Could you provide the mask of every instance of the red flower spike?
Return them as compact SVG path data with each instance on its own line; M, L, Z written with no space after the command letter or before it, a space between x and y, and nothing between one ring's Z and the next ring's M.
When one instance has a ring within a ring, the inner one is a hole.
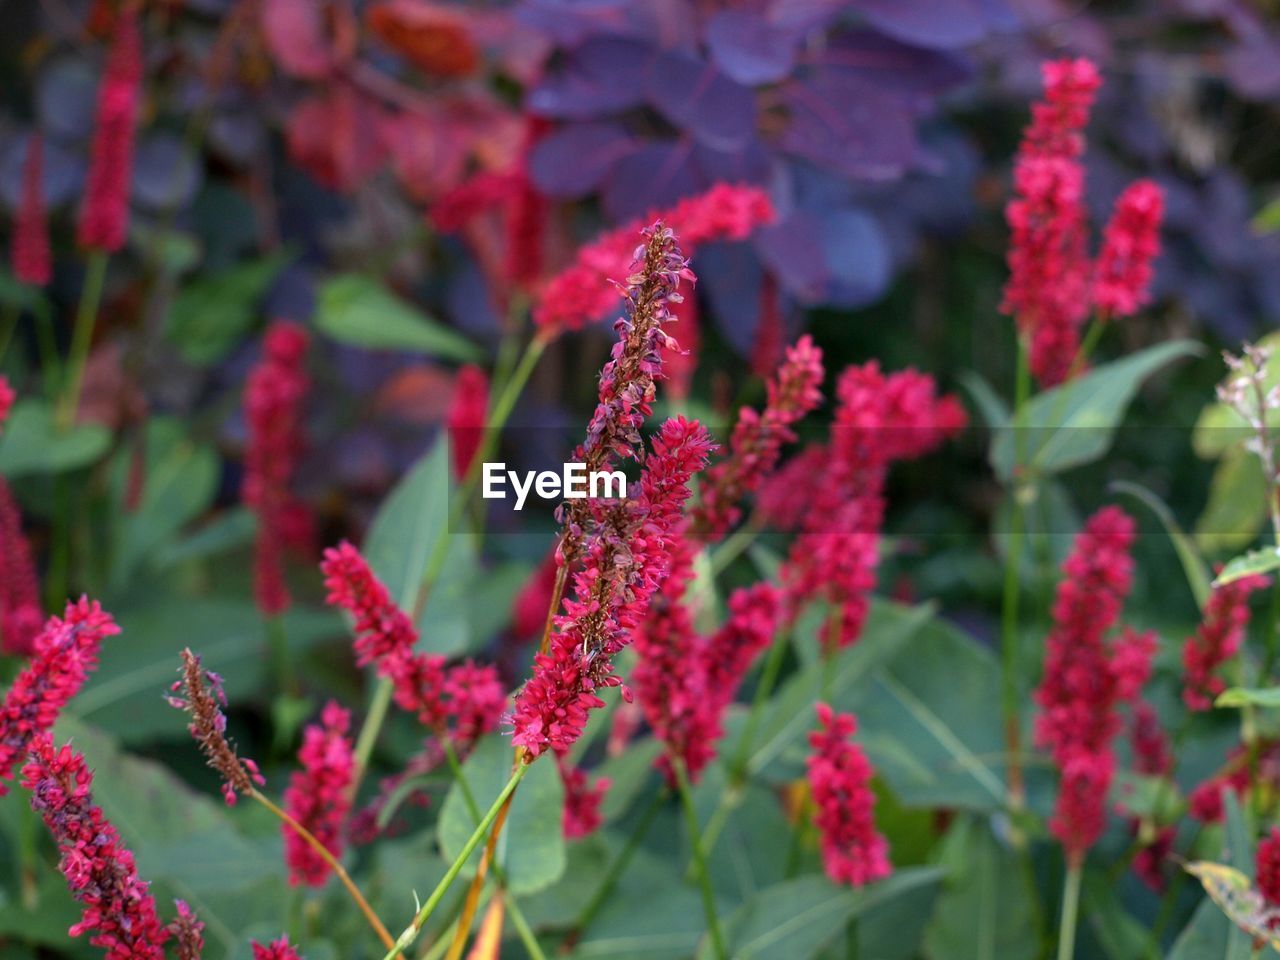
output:
M566 839L579 839L594 833L603 822L600 807L612 782L607 778L598 778L592 785L586 772L557 756L556 761L565 791L565 802L562 820L562 829Z
M635 255L635 237L645 225L656 220L666 224L679 236L686 252L691 253L700 245L720 240L740 240L774 219L775 213L768 195L756 187L718 184L704 193L683 200L667 210L655 212L604 234L592 243L580 249L573 264L550 280L543 289L533 312L533 321L541 336L549 340L567 331L579 330L607 315L617 304L618 294L613 284L627 276L628 267Z
M1183 701L1192 711L1205 711L1211 709L1215 698L1227 687L1219 673L1238 653L1251 617L1248 599L1252 593L1269 585L1269 578L1252 574L1213 590L1206 604L1201 624L1194 635L1185 640L1182 656L1184 671Z
M304 960L297 951L288 941L287 937L282 937L264 946L255 941L251 943L253 954L253 960Z
M1256 853L1256 867L1257 887L1268 907L1280 907L1280 828L1272 827L1270 831L1259 843Z
M48 219L44 196L43 177L43 136L38 131L29 137L24 161L21 198L15 221L11 252L11 264L14 275L20 282L39 287L47 285L52 277L52 263Z
M259 518L255 549L255 597L263 615L274 616L287 610L291 602L284 576L283 547L297 528L298 503L289 492L290 481L304 448L303 406L309 385L304 362L309 337L299 324L278 320L269 327L263 342L263 358L247 378L244 401L248 438L242 495L246 504L253 508Z
M874 816L875 797L869 786L873 771L863 751L850 740L857 728L853 715L835 713L829 705L819 702L815 707L820 727L808 735L812 751L808 759L808 775L815 807L814 822L820 832L824 870L834 883L858 887L889 876L893 870L888 858L888 843L876 827Z
M1093 301L1102 318L1117 318L1130 316L1149 301L1154 261L1160 250L1159 231L1163 215L1163 190L1150 180L1139 180L1126 188L1117 201L1112 217L1105 229L1094 277Z
M203 931L204 925L183 900L175 900L177 915L176 919L168 925L167 931L175 944L178 960L201 960L204 944Z
M48 734L42 733L32 742L30 758L22 770L24 787L32 793L31 807L41 815L55 841L60 855L59 868L66 878L73 896L85 906L80 920L67 931L74 937L91 932L90 945L106 948L105 960L162 960L170 931L159 922L155 901L137 874L133 854L122 844L118 833L91 799L92 776L82 756L68 744L56 749Z
M116 17L105 71L99 86L94 134L90 150L90 163L76 237L81 246L113 253L123 246L126 236L135 133L143 68L141 39L136 4L124 4Z
M1058 802L1049 830L1062 842L1070 862L1079 863L1105 827L1105 802L1116 764L1111 743L1121 725L1117 706L1136 697L1149 672L1155 638L1126 631L1122 639L1109 648L1104 639L1117 620L1131 584L1132 566L1130 551L1136 531L1132 519L1117 507L1106 507L1093 515L1077 538L1064 566L1053 609L1054 626L1047 640L1043 680L1034 697L1042 710L1036 724L1036 743L1050 750L1061 780Z
M741 518L741 500L759 488L769 474L776 469L784 445L797 439L792 427L822 401L820 389L824 374L821 351L807 335L787 349L783 363L767 385L767 399L763 413L747 407L741 409L729 445L729 456L709 469L700 489L701 500L693 515L696 531L715 538L723 536Z
M31 653L45 620L40 598L38 578L29 543L23 529L20 511L6 482L0 477L0 652L25 656Z
M488 377L480 367L468 364L459 370L446 419L451 449L454 477L459 480L465 477L482 445L487 419L490 386Z
M285 811L311 832L335 858L340 857L343 849L343 827L351 807L350 787L354 776L353 742L349 735L350 713L331 700L323 710L320 723L305 727L299 758L302 769L293 774L283 797ZM328 876L331 868L296 831L286 824L281 825L290 885L322 886Z
M1044 64L1045 100L1032 107L1032 121L1025 131L1014 168L1015 196L1006 207L1006 218L1012 233L1008 261L1010 272L1001 309L1016 317L1020 330L1028 340L1031 371L1046 387L1061 382L1070 370L1079 347L1079 329L1089 311L1089 269L1084 201L1083 132L1100 80L1095 66L1087 60L1064 60Z
M6 783L35 740L52 729L62 709L79 691L97 665L101 641L120 632L112 618L97 602L82 598L77 602L68 602L63 618L51 617L35 639L31 661L13 682L0 706L0 797L9 791Z

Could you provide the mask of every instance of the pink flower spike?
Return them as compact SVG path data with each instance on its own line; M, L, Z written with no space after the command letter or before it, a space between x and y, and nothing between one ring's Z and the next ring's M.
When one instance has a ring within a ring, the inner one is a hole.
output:
M1101 319L1129 317L1149 301L1154 261L1160 250L1159 232L1164 209L1163 190L1150 180L1139 180L1126 188L1117 201L1113 215L1106 227L1094 277L1093 301Z
M76 237L81 246L111 253L119 250L125 243L137 117L143 68L141 39L136 5L124 4L116 16L106 67L98 91L96 121L90 152L90 163Z
M607 778L598 778L592 785L586 772L557 756L556 762L565 790L565 803L562 820L562 829L566 839L579 839L594 833L603 822L600 807L612 782Z
M815 707L820 729L808 734L812 751L808 760L808 776L815 806L814 821L820 832L824 869L834 883L859 887L889 876L893 870L888 858L888 843L876 828L874 817L875 797L869 786L873 771L863 751L850 740L856 729L856 721L851 714L836 714L828 704L819 702Z
M255 549L255 596L262 614L270 617L284 612L291 603L284 577L283 546L293 538L299 505L288 489L305 444L303 432L303 406L309 385L304 362L309 336L299 324L278 320L269 327L263 341L263 358L248 377L243 401L248 435L242 497L259 517Z
M5 376L0 376L0 427L3 427L7 422L17 395Z
M7 794L8 788L4 781L10 779L17 764L21 762L36 738L52 730L62 709L79 691L97 665L101 641L120 632L110 615L103 611L98 603L82 598L78 602L68 603L63 618L51 617L34 641L34 651L30 662L14 681L0 707L0 796Z
M162 960L169 932L158 920L155 901L136 871L133 854L121 843L119 834L91 799L92 776L82 756L68 744L56 749L48 734L42 733L32 742L30 758L23 768L23 786L32 793L31 807L40 814L53 837L60 855L59 868L66 878L73 896L85 906L81 919L68 930L72 937L91 931L90 945L106 948L105 960Z
M1184 673L1183 701L1192 711L1205 711L1212 708L1214 699L1227 688L1220 672L1238 653L1251 617L1248 601L1251 594L1269 585L1270 581L1266 576L1252 575L1231 582L1212 591L1204 609L1202 621L1195 634L1185 641L1182 654Z
M29 542L23 530L21 512L6 482L0 477L0 651L23 656L31 653L45 620L40 598L39 582Z
M1256 852L1256 872L1258 889L1268 907L1280 907L1280 828L1272 827L1268 834L1261 839Z
M320 723L307 725L298 759L303 768L293 774L283 797L285 811L314 835L335 858L340 857L343 849L343 827L351 808L350 788L354 775L353 745L349 733L350 713L331 700L323 709ZM309 844L289 825L281 824L290 885L322 886L332 869Z
M43 137L38 131L29 135L23 169L22 194L14 225L11 253L11 262L14 275L20 282L39 287L47 285L52 277L52 262L47 211L45 205L43 179Z
M484 432L487 422L490 386L488 377L480 367L468 363L459 370L446 418L451 449L454 477L459 480L465 477L475 457L483 444Z
M203 930L205 926L183 900L175 900L177 916L167 927L168 933L175 943L178 960L201 960L204 946Z
M418 632L408 617L398 606L357 549L346 540L324 551L321 568L327 593L326 602L349 613L354 621L356 664L362 667L374 664L381 675L390 677L394 671L393 660L410 654L418 640Z
M685 199L667 210L657 211L604 234L592 243L580 249L574 263L547 283L533 310L533 320L541 338L552 339L564 332L578 330L604 317L617 306L618 295L614 282L623 282L635 253L635 237L646 224L661 220L679 235L685 251L690 254L700 245L720 240L740 240L774 219L775 213L768 195L757 187L718 184L704 193Z
M304 960L301 956L289 942L287 937L282 937L264 946L255 941L251 943L253 954L253 960Z

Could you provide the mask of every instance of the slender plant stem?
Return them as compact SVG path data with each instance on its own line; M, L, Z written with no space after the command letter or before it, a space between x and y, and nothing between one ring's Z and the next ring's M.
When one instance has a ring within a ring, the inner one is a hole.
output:
M496 433L505 425L521 392L546 347L546 341L536 338L527 345L515 370L504 386L487 419L488 425L481 446L451 504L448 521L438 534L422 578L411 604L408 598L400 598L404 608L412 607L411 617L416 622L432 589L444 568L448 555L448 544L451 529L465 511L467 503L475 491L483 463L490 454ZM351 790L353 796L360 785L387 714L393 691L393 682L381 677L377 682L371 705L358 735L355 753L355 768Z
M39 353L42 377L42 386L47 396L54 397L62 381L62 364L58 353L57 342L49 305L43 298L35 298L32 303L31 308L35 321L34 325L35 329L37 349Z
M78 408L84 373L105 281L108 255L104 250L93 251L90 257L72 335L66 380L57 413L57 422L60 429L66 429L72 425Z
M422 928L450 888L471 855L484 838L509 800L528 768L527 764L520 763L512 775L429 897L421 906L413 920L382 960L394 960L415 942Z
M727 960L727 953L717 914L707 861L703 855L701 836L696 810L683 761L680 757L672 757L671 765L676 777L678 790L692 846L692 856L697 867L704 911L713 952L717 960Z
M495 858L490 865L498 885L505 893L508 913L527 951L534 960L547 960L514 896L510 894L505 872ZM463 772L461 762L446 732L441 731L438 735L452 774L474 823L480 823L481 814L472 792ZM459 925L455 934L455 943L465 943L466 931Z
M710 552L710 571L713 576L719 575L736 559L752 545L759 536L760 528L754 520L739 528Z
M1068 866L1065 877L1062 906L1062 911L1057 956L1058 960L1073 960L1075 939L1078 917L1079 901L1082 873L1082 864L1076 863Z
M650 804L640 818L623 848L607 869L599 885L578 916L564 940L564 951L568 953L576 944L578 939L603 906L609 894L624 872L640 846L667 796L665 790L655 794Z
M310 831L258 790L252 789L248 795L270 811L299 835L335 873L383 944L388 949L393 948L395 943L389 933L338 860L329 851Z
M1023 461L1022 414L1030 395L1030 374L1026 346L1019 337L1017 356L1014 410L1012 424L1015 451L1011 492L1011 515L1002 604L1002 702L1009 760L1008 775L1009 806L1014 812L1021 810L1024 800L1021 761L1021 720L1019 706L1021 683L1020 673L1019 598L1021 579L1021 559L1025 518L1020 493L1020 469Z
M772 693L780 672L790 637L789 629L780 632L770 648L767 658L764 663L744 728L735 751L733 762L730 769L733 773L731 783L740 786L745 779L753 740L761 718L764 706Z

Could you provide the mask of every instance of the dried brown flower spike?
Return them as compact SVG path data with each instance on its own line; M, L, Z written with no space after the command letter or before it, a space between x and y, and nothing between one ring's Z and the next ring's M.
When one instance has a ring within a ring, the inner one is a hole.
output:
M226 736L226 718L222 711L227 703L220 676L202 667L200 657L187 648L181 654L183 662L180 679L171 686L168 700L170 704L189 713L191 717L188 729L206 757L207 765L221 774L224 779L223 792L227 803L233 805L238 794L247 794L266 782L252 759L240 758Z

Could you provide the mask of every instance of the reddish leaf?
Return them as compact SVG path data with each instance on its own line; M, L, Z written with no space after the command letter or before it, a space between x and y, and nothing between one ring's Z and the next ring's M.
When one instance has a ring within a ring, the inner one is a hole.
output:
M345 86L334 86L326 93L308 98L297 106L287 122L286 135L290 157L319 183L333 190L350 191L379 168L385 157L385 150L378 134L378 109L376 104Z
M461 77L475 72L480 62L480 54L472 35L469 17L459 8L409 0L387 0L368 9L366 22L371 32L425 73L441 77Z

